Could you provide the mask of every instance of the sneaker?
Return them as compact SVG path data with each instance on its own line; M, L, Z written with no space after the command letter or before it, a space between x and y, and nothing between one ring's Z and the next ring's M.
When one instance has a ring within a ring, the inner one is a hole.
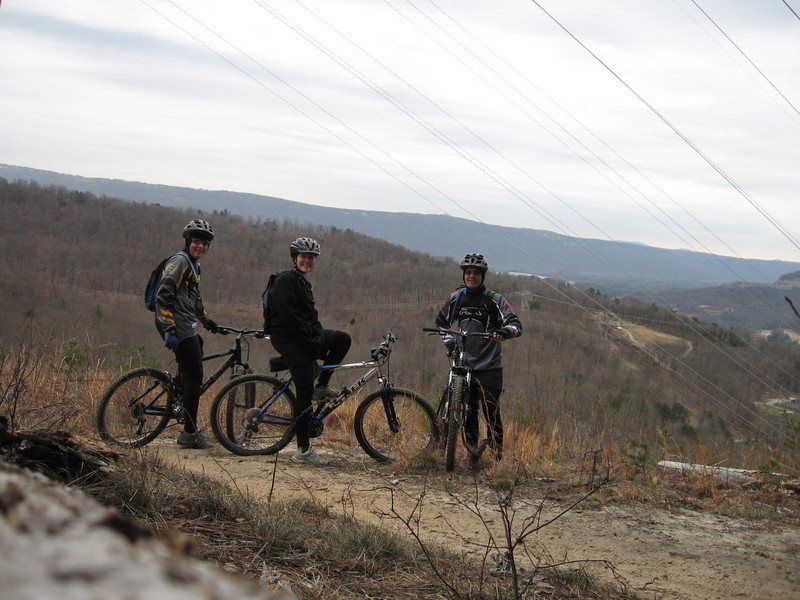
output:
M317 402L327 399L337 397L339 393L336 390L329 386L315 386L312 401Z
M191 432L182 431L179 435L176 441L181 448L190 449L207 449L211 448L215 445L209 441L199 432L189 433Z
M319 456L311 446L306 452L302 452L298 447L290 459L291 462L308 464L318 466L328 465L329 461Z

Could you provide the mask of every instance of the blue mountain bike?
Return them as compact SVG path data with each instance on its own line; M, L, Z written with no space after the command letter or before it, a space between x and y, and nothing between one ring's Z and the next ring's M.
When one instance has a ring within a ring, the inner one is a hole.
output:
M352 384L342 389L336 397L312 403L311 437L318 437L324 430L325 419L366 384L377 378L379 389L364 398L356 410L353 423L358 443L369 456L380 462L414 458L436 447L440 435L435 413L429 404L415 392L392 385L388 378L388 363L396 336L389 330L378 346L370 350L370 361L319 367L332 370L360 370L365 371ZM220 390L211 407L211 425L217 441L236 455L270 455L286 447L295 434L296 400L287 366L279 356L270 360L270 370L282 376L262 374L245 375L230 382Z

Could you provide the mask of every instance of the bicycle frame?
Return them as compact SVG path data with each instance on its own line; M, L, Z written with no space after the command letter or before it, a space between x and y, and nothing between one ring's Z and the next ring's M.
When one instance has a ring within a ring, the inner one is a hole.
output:
M314 410L312 418L318 421L323 420L346 401L351 396L372 380L377 378L382 391L387 391L391 386L387 376L383 374L382 367L388 360L391 350L390 345L397 339L391 332L387 332L382 343L378 347L371 350L371 360L353 363L320 366L320 370L327 371L362 369L368 369L364 374L351 384L343 389L335 398L319 403L316 407L312 406ZM293 382L293 378L290 376L282 380L283 385L277 392L268 398L259 408L258 422L274 425L291 425L291 419L276 416L275 421L265 417L271 405L278 399ZM384 395L384 408L386 409L390 427L395 433L398 429L397 418L393 413L393 408ZM275 371L287 370L282 368Z
M183 378L166 371L150 367L140 367L121 374L105 391L96 414L96 423L99 433L104 439L124 445L139 447L155 439L168 425L172 418L184 424L184 408L181 398L183 390ZM225 358L224 362L201 384L200 394L204 393L230 369L233 376L243 375L248 366L245 361L247 350L244 340L251 336L265 338L263 331L219 327L219 332L225 334L234 333L235 337L232 347L202 356L203 361Z
M451 336L456 343L456 352L451 354L448 384L437 413L441 420L441 425L445 432L445 443L446 457L445 466L448 471L453 469L455 457L455 448L459 427L464 433L470 418L470 411L478 408L472 406L470 402L472 391L472 369L464 365L465 343L467 337L480 337L486 339L492 338L492 334L487 332L470 332L437 327L435 328L423 328L423 331L442 336ZM481 448L473 448L465 437L464 443L473 460L477 460L482 452ZM457 404L453 402L453 389L457 390L455 394L459 399Z
M257 338L262 338L266 336L261 330L251 330L247 329L241 330L233 328L220 326L218 330L224 334L235 333L234 346L202 357L203 362L229 356L209 377L205 379L201 386L200 391L201 396L230 369L234 369L234 376L241 374L250 366L242 360L243 354L242 347L242 343L246 336L253 335ZM167 407L167 412L176 413L175 404L180 404L180 398L176 397L174 400L173 408ZM172 381L178 382L179 386L182 382L176 375ZM236 367L242 367L241 372L236 373ZM178 407L178 414L182 407Z

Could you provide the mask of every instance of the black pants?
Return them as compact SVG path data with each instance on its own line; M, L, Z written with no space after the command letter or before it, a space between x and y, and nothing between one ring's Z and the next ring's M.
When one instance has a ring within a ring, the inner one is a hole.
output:
M185 413L184 431L191 433L197 431L197 416L199 407L200 391L203 380L203 341L200 335L194 335L181 341L175 351L179 374L183 379L183 392L181 398Z
M351 347L351 338L347 333L326 328L323 332L323 346L318 356L312 356L305 348L290 344L272 343L276 350L284 359L289 366L289 370L294 382L296 397L295 411L298 416L296 422L296 443L299 448L308 448L310 444L309 430L312 416L311 411L315 378L319 385L328 385L333 374L330 370L321 371L316 360L322 360L324 365L331 365L340 364Z
M478 411L481 410L488 427L489 444L498 459L502 456L503 438L503 428L499 403L503 385L502 369L473 372L469 399L470 409L465 426L465 439L472 446L477 446L479 433L478 429Z

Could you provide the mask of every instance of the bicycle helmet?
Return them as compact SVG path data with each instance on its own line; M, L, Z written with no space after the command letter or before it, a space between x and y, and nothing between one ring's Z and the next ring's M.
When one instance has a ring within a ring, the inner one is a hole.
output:
M200 219L193 219L184 227L183 234L184 239L188 241L191 236L210 241L214 239L214 232L212 227L207 221Z
M299 237L290 244L290 256L294 259L298 254L305 253L312 254L316 256L320 256L321 250L319 243L314 239L307 237Z
M483 273L485 275L489 267L483 255L471 253L466 255L460 264L460 267L463 271L467 268L479 268Z

